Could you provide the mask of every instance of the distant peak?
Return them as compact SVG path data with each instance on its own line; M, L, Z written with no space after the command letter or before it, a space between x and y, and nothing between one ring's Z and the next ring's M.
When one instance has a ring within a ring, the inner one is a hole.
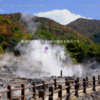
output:
M75 19L78 20L89 20L85 18L77 18L79 19Z
M76 20L76 21L85 20L94 20L92 19L83 18L79 18L77 19Z

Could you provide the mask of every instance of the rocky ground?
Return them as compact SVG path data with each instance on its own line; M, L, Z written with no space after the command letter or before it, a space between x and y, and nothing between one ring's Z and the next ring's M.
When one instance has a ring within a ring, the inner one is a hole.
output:
M88 94L78 98L77 100L100 100L100 92L94 92L96 93Z
M43 79L45 81L51 81L56 78L57 78L58 81L63 81L57 77L52 77L54 76L50 77L45 77L38 79L34 79L36 78L32 79L32 78L28 79L24 78L26 79L23 78L22 80L22 77L19 78L13 75L15 74L12 73L16 72L17 68L15 65L16 65L18 60L20 59L21 62L21 58L15 57L17 58L9 58L6 60L1 59L2 57L3 59L3 55L1 56L0 57L1 60L0 61L0 91L7 89L7 85L9 85L4 83L6 83L13 82L11 81L16 82L25 82L23 81L27 80L26 86L29 86L33 81L38 84L41 83L42 83ZM84 95L86 96L80 96L79 98L75 99L72 100L100 100L100 92L95 92L95 93ZM6 94L0 94L0 100L4 100L6 98ZM94 69L92 68L93 70L89 71L87 70L88 75L87 73L87 75L92 76L94 72ZM21 91L16 91L18 92L13 92L13 96L17 96L20 95ZM100 72L98 71L100 70L95 70L96 74L96 75L94 74L96 77L97 73L98 73L98 76ZM30 100L28 99L32 97L33 96L29 96L28 98L27 96L27 100ZM32 91L28 89L27 88L26 93L30 91ZM18 86L13 86L13 88L18 88ZM70 78L73 79L76 77L69 77L70 80ZM86 75L86 70L85 69L85 73ZM49 87L47 86L46 86L47 88ZM27 70L26 71L27 73ZM38 91L38 88L37 89Z

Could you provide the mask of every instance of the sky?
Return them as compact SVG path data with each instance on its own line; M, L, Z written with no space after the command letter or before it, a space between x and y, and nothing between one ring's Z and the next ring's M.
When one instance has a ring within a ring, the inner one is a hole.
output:
M21 13L25 13L41 17L46 17L52 19L61 24L65 25L79 18L93 19L100 20L100 0L0 0L0 14L5 14L5 13L7 14L20 12Z

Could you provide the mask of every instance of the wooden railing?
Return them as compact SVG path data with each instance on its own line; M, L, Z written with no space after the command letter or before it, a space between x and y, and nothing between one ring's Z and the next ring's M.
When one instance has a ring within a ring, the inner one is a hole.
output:
M67 77L64 81L60 82L62 81L57 81L55 78L54 80L50 82L46 82L42 81L42 84L35 84L33 81L32 85L25 87L25 84L21 84L20 86L22 87L18 88L12 88L12 86L10 85L7 86L7 90L0 91L0 94L5 93L7 93L7 99L5 100L12 100L16 99L21 98L21 100L25 100L26 96L32 95L34 99L35 100L45 100L45 97L48 96L48 100L62 100L63 97L67 98L65 99L67 100L73 96L74 96L78 97L80 93L79 92L81 89L83 93L86 94L88 90L86 89L88 88L92 88L93 91L96 91L96 87L99 86L100 86L100 74L97 79L97 81L94 75L92 78L85 77L87 78L85 78L80 80L78 77L76 80L68 80ZM12 92L14 91L18 91L16 90L21 90L21 94L20 96L12 97ZM45 86L48 85L51 84L55 85L53 86L48 88L48 89L50 91L46 92L47 88L46 90ZM30 87L32 90L31 92L27 93L25 93L25 89L29 89ZM56 99L54 99L54 93L58 93L58 98ZM42 90L39 90L39 91L35 88L37 87L42 87ZM59 83L65 83L65 85L56 85ZM63 95L62 91L63 92L64 89L67 92ZM37 96L38 98L36 99ZM91 83L93 84L90 84ZM38 93L38 96L37 95Z

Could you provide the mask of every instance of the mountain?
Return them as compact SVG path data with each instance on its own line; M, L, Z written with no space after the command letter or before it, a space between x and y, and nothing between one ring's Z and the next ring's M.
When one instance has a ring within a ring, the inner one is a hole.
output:
M92 40L94 43L100 43L100 20L96 20L88 19L80 18L72 22L67 25L65 26L67 26L72 29L73 29L78 32L81 33Z
M31 40L35 39L40 38L44 40L51 40L53 41L52 45L55 44L60 45L64 45L66 49L66 52L70 52L70 56L73 60L73 61L77 62L81 62L85 60L90 58L94 58L94 57L100 60L100 45L95 43L94 37L98 38L100 36L97 36L99 33L99 28L98 29L97 24L99 27L99 22L93 26L96 28L97 26L98 31L96 30L95 29L93 34L91 31L90 33L90 31L86 33L87 32L83 32L83 33L76 30L80 25L85 27L85 30L91 29L92 31L93 29L94 28L90 28L88 24L86 28L84 24L84 20L86 21L86 19L82 19L78 19L79 23L81 20L81 23L79 24L78 25L76 20L77 28L75 29L73 29L73 28L69 26L71 23L67 26L66 25L62 25L58 23L51 19L43 17L35 17L30 21L33 22L37 22L41 23L37 26L37 30L33 35L31 31L27 30L27 25L24 20L24 22L20 20L21 16L21 13L16 13L12 14L0 14L0 53L2 53L6 51L8 48L11 52L12 51L17 55L21 54L20 53L17 49L15 52L14 48L22 39L27 40ZM54 41L58 41L59 40L64 40L68 41L69 40L71 42L63 43L58 43ZM34 29L34 25L31 25L30 28ZM87 23L90 24L90 21L92 20L87 20ZM77 40L80 42L73 42ZM92 23L91 22L91 26L92 27ZM87 35L90 34L90 36ZM82 30L81 28L80 30ZM97 35L96 33L97 31ZM23 43L22 45L24 45Z
M33 19L33 21L38 22L42 23L41 24L39 28L38 26L38 29L41 29L45 31L52 32L50 33L54 36L59 36L60 39L62 35L63 36L67 38L65 39L69 39L74 37L75 38L81 41L81 40L88 43L93 43L90 39L81 33L78 32L70 28L65 25L62 25L56 22L51 19L42 17L37 17ZM17 26L24 32L28 31L25 29L27 29L23 23L19 21L21 17L21 13L15 13L13 14L4 14L0 15L4 18L5 18L9 19L12 23L13 24Z

